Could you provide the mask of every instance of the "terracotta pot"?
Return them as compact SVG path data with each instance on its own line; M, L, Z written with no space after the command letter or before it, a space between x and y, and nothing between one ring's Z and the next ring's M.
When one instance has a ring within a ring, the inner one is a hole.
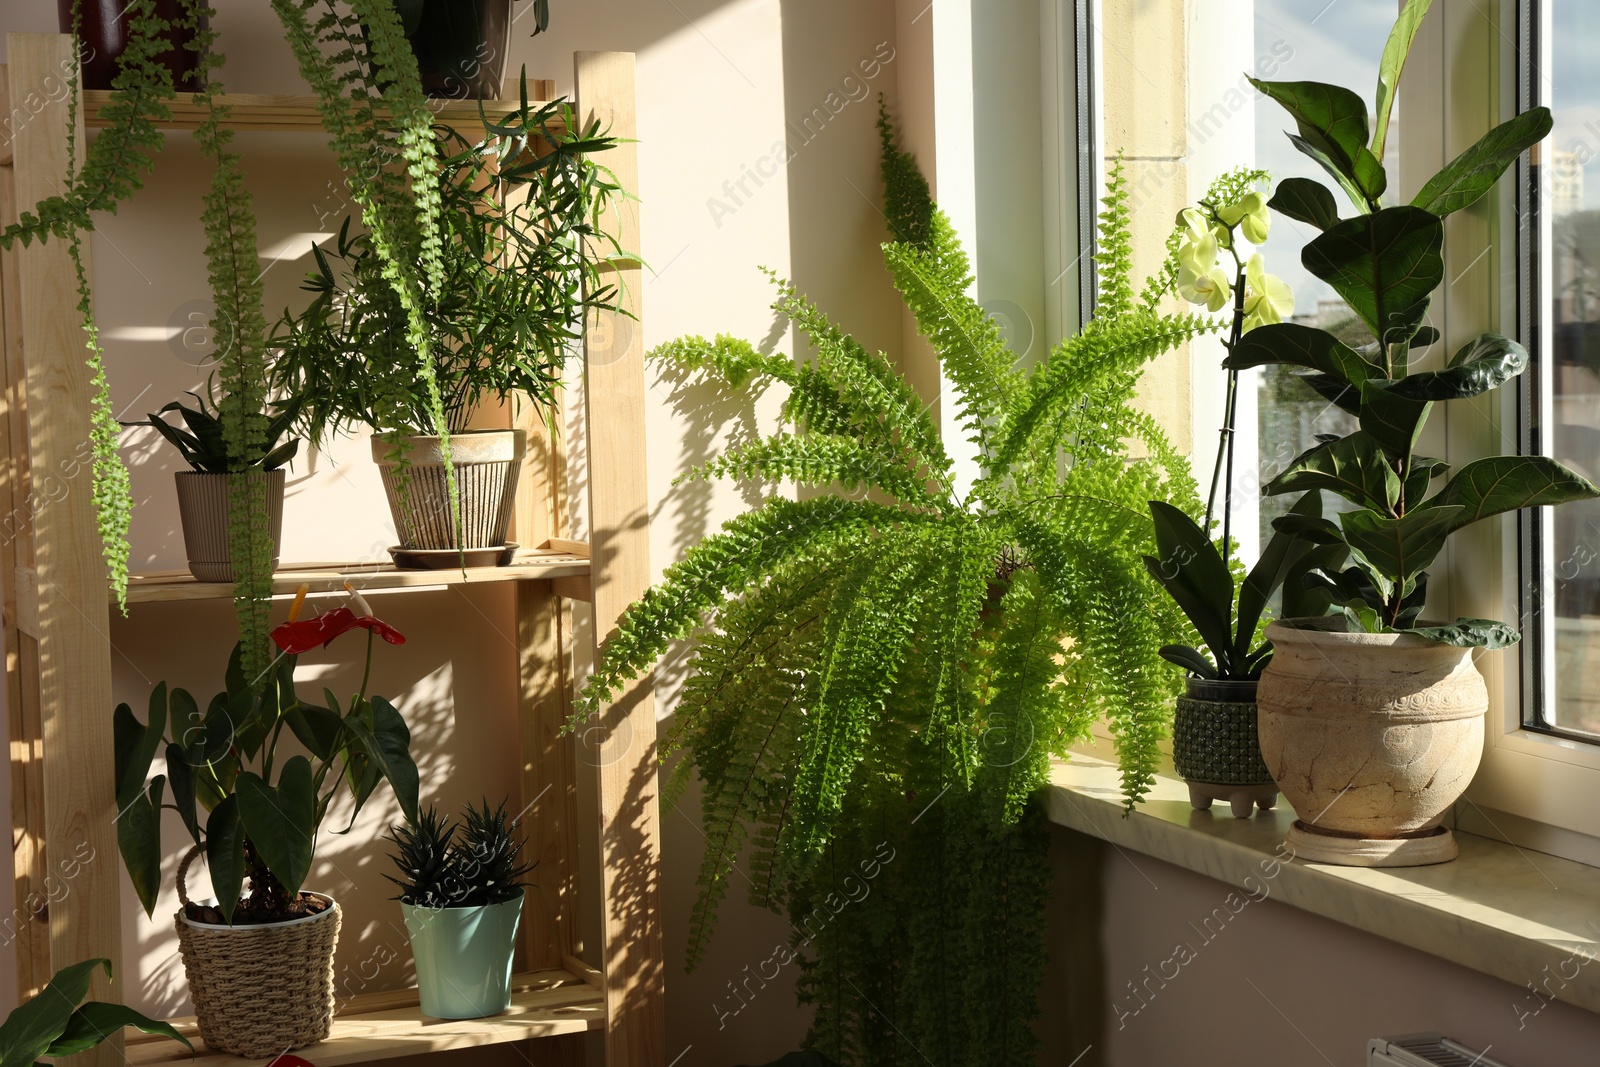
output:
M1203 811L1218 799L1229 803L1235 817L1248 817L1258 803L1263 810L1273 807L1279 792L1262 760L1257 735L1256 681L1216 680L1188 677L1185 695L1177 700L1173 731L1173 757L1175 768L1188 784L1192 806Z
M82 87L87 90L108 90L120 68L120 59L128 44L127 0L81 0L82 70ZM199 54L187 46L194 36L179 26L186 13L183 0L155 0L155 14L173 26L165 36L171 47L158 56L158 61L172 73L174 88L185 92L198 92ZM74 0L58 0L58 26L61 33L72 32Z
M190 572L199 580L206 582L231 582L235 580L229 535L227 474L190 471L175 474L180 515ZM273 548L273 568L277 567L286 477L284 470L265 472L268 493L269 531Z
M448 497L443 454L438 436L374 436L371 445L373 458L381 470L390 508L403 549L448 550L498 547L505 545L527 438L523 431L485 430L451 434L450 442L461 506L461 541L458 545Z
M1361 866L1413 865L1454 859L1457 849L1448 830L1440 825L1445 811L1464 793L1481 759L1488 691L1472 660L1472 649L1452 647L1407 634L1342 633L1343 619L1278 621L1267 629L1276 652L1257 689L1259 737L1265 764L1299 817L1290 841L1302 858Z

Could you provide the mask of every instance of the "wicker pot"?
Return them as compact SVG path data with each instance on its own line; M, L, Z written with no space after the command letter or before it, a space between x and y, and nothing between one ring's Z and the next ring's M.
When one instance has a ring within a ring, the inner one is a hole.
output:
M82 0L81 32L84 51L82 70L82 88L86 90L108 90L120 68L120 59L128 44L127 0ZM157 61L172 73L174 85L181 91L198 91L201 87L198 80L200 55L188 47L195 35L182 27L185 5L181 0L155 0L155 13L169 23L171 29L164 35L170 46L157 57ZM58 29L64 34L72 32L74 0L58 0Z
M462 544L457 543L449 500L443 457L438 436L375 436L372 440L372 457L379 466L402 549L443 550L490 548L505 545L527 436L521 431L491 430L456 433L449 437L461 505Z
M1226 800L1237 817L1248 817L1257 805L1266 810L1274 805L1278 790L1261 756L1257 733L1256 681L1215 680L1189 677L1185 695L1177 700L1173 732L1173 756L1175 768L1189 785L1192 806L1204 811L1216 800Z
M1406 866L1447 861L1458 853L1453 837L1441 823L1445 811L1463 794L1478 766L1483 744L1487 689L1468 648L1453 647L1406 634L1349 633L1299 624L1274 623L1266 632L1276 651L1258 686L1259 736L1266 765L1299 816L1289 840L1301 859L1358 866ZM1320 627L1342 626L1342 620L1316 620Z
M517 931L523 906L522 895L512 900L487 906L432 908L401 905L415 960L421 1010L425 1015L447 1019L481 1018L507 1011L511 998L511 978Z
M189 569L196 579L205 582L231 582L235 580L229 536L228 475L191 471L174 474ZM281 533L286 474L281 469L254 476L265 477L268 492L269 532L273 548L272 564L276 569Z
M274 1056L327 1038L335 1009L333 959L341 924L341 909L326 895L313 894L333 905L315 916L280 923L233 927L199 923L186 919L186 872L200 849L192 848L180 865L178 883L181 906L175 918L179 946L201 1035L209 1049L252 1058Z

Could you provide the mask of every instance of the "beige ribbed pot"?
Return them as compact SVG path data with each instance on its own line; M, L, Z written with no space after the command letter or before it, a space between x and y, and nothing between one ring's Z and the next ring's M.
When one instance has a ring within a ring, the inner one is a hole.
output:
M228 474L189 471L175 474L176 489L189 569L196 579L205 582L234 582L235 576L229 539ZM269 531L273 548L272 567L277 567L281 533L286 474L282 469L251 476L266 478L269 513Z
M380 466L386 493L402 548L430 550L490 548L505 545L526 443L526 434L518 429L455 432L449 439L461 504L462 538L458 546L450 508L442 449L439 436L374 436L371 444L373 460Z
M1458 850L1450 830L1440 825L1444 813L1464 792L1480 764L1488 691L1468 649L1448 646L1410 635L1352 633L1309 627L1307 619L1273 623L1266 632L1276 651L1257 688L1258 732L1265 765L1299 817L1288 839L1300 859L1356 866L1409 866L1453 860ZM1343 625L1331 619L1315 621L1322 626Z

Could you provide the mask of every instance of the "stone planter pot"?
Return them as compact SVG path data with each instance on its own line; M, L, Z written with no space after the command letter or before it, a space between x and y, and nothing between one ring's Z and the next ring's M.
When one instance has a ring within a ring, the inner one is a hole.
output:
M480 1018L505 1012L510 1006L512 964L524 896L490 906L430 908L401 904L415 959L421 1010L425 1015L445 1019Z
M228 475L193 471L174 474L189 571L197 580L205 582L233 582L235 578L229 534ZM276 569L281 535L286 473L280 469L251 476L265 478L268 495L269 533L273 548L272 565Z
M1263 811L1275 806L1278 790L1261 756L1257 735L1256 681L1214 680L1191 677L1186 680L1186 694L1177 700L1173 734L1173 757L1176 770L1187 782L1193 808L1206 811L1216 800L1228 801L1236 818L1249 817L1258 803Z
M401 437L385 435L372 438L372 455L380 470L402 550L446 550L494 548L505 546L527 437L523 430L462 431L449 437L461 505L461 543L457 542L449 500L440 437L428 435Z
M1276 652L1258 686L1259 736L1265 764L1299 817L1288 838L1299 859L1356 866L1410 866L1455 859L1459 848L1441 819L1470 783L1481 757L1488 692L1467 648L1452 647L1405 634L1342 633L1343 619L1277 621L1266 630Z

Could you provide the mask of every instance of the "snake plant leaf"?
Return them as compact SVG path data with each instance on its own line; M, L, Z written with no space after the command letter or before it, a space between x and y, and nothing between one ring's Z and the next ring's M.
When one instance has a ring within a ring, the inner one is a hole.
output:
M1391 581L1403 582L1425 570L1437 556L1465 509L1457 505L1441 505L1416 509L1399 518L1391 518L1366 509L1341 514L1339 520L1346 544L1372 567L1375 580L1379 575Z
M1280 181L1268 205L1270 209L1288 217L1314 226L1320 230L1326 230L1340 221L1335 197L1325 186L1315 180L1299 177L1290 177Z
M1451 531L1487 517L1524 508L1555 505L1600 496L1600 487L1555 460L1541 456L1499 456L1466 463L1435 497L1424 505L1424 510L1455 506L1460 508L1452 522Z
M1493 128L1428 181L1413 199L1412 204L1438 216L1444 216L1473 204L1485 194L1521 153L1546 137L1552 128L1553 118L1548 108L1542 106L1531 109Z
M1359 430L1336 440L1317 444L1300 455L1263 488L1268 496L1327 489L1361 506L1383 512L1391 511L1400 498L1401 482L1378 442L1367 432Z
M1409 0L1398 16L1384 47L1380 62L1374 112L1374 127L1371 148L1372 152L1380 161L1383 157L1395 99L1404 66L1417 31L1431 4L1431 0Z
M169 1023L152 1019L125 1005L93 1001L83 1004L73 1012L60 1036L54 1040L44 1054L55 1057L71 1055L89 1050L129 1026L147 1034L164 1036L180 1042L192 1050L193 1044Z
M1471 647L1495 650L1511 647L1520 641L1520 633L1513 627L1503 622L1474 618L1458 618L1449 624L1436 626L1410 627L1400 631L1456 647Z
M1526 349L1518 343L1498 334L1485 333L1460 349L1443 370L1413 373L1382 387L1392 395L1415 401L1442 401L1477 396L1503 385L1526 370L1529 358Z
M239 815L238 793L233 793L223 798L212 810L207 820L205 848L207 869L213 886L213 891L225 920L231 924L233 913L241 897L245 867L244 844L244 832Z
M1260 618L1273 594L1283 584L1295 563L1313 547L1312 543L1277 529L1262 548L1256 564L1249 571L1240 586L1237 603L1233 652L1235 663L1245 663L1248 659ZM1291 508L1290 515L1299 518L1321 518L1321 498L1318 492L1308 492Z
M103 968L106 976L112 975L109 959L97 958L68 966L56 973L39 994L12 1011L0 1027L0 1065L26 1067L46 1054L51 1045L65 1030L74 1011L87 995L94 969Z
M310 763L304 756L295 756L284 762L277 787L270 785L253 772L240 772L236 785L240 820L259 857L291 896L299 891L309 873L314 843L316 800Z
M1408 339L1415 333L1426 310L1428 297L1443 282L1443 224L1437 216L1414 206L1390 207L1342 221L1306 244L1301 259L1307 270L1333 287L1365 322L1375 338Z
M1229 369L1240 370L1271 364L1284 364L1301 367L1332 376L1344 383L1357 386L1380 373L1378 367L1325 331L1296 323L1275 323L1253 329L1233 346L1223 365Z
M1168 661L1189 671L1198 677L1210 679L1216 679L1219 675L1217 669L1205 655L1198 650L1188 646L1170 644L1162 646L1159 650L1159 655Z
M1359 421L1360 429L1370 434L1393 458L1411 455L1432 404L1396 396L1386 388L1388 383L1381 379L1371 379L1362 385Z
M160 891L161 871L160 817L162 797L166 781L165 776L157 776L129 802L120 807L116 821L118 849L138 898L148 917L152 915Z
M188 763L183 746L175 742L168 745L165 752L167 779L172 791L174 806L196 845L200 845L202 841L198 817L194 768Z
M1352 201L1363 211L1380 197L1386 188L1386 177L1380 163L1367 146L1368 133L1366 104L1356 93L1342 87L1318 82L1270 82L1251 79L1251 84L1283 106L1296 121L1299 134L1296 145L1319 162L1349 191L1353 190Z

